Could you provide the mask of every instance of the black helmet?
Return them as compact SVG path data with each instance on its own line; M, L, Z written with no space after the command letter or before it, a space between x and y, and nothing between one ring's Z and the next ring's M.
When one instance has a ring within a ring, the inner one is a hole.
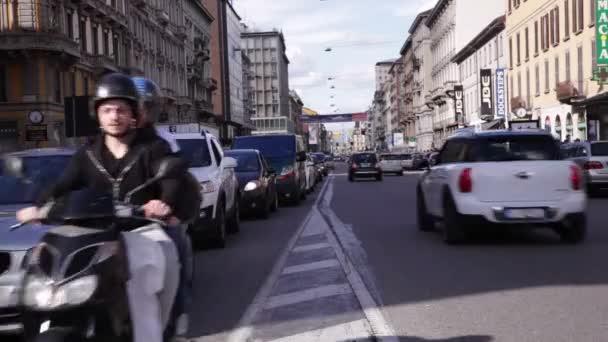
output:
M161 108L161 102L162 92L159 86L153 81L149 79L144 77L137 76L131 78L136 87L139 93L140 98L147 112L148 120L152 122L156 122Z
M112 99L120 99L125 100L130 104L135 118L138 119L140 114L139 111L140 98L139 93L134 83L128 75L117 73L112 73L102 76L97 85L95 96L93 102L95 110L93 114L96 119L97 108L105 101Z

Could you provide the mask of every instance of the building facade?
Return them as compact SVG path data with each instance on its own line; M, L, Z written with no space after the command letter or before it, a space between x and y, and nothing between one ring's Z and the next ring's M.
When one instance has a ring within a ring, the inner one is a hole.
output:
M255 80L250 81L252 90L254 92L255 112L254 122L266 122L259 118L281 117L289 119L289 90L288 69L289 61L285 53L286 49L285 41L282 33L277 31L259 32L252 32L246 31L242 33L242 48L251 61ZM296 125L292 120L290 125Z
M412 86L413 98L412 109L415 121L416 150L420 151L430 151L433 146L433 107L431 107L432 73L431 37L429 28L424 24L431 12L431 10L420 13L416 18L409 29L410 36L412 40L412 61L413 75ZM427 105L427 99L430 103Z
M460 78L459 83L463 88L463 110L464 116L463 121L464 125L474 127L480 130L494 128L505 127L502 122L506 117L508 98L505 75L507 67L507 54L505 22L505 16L503 15L494 20L486 27L471 41L452 58L452 62L458 65ZM491 102L484 101L488 93L488 88ZM486 82L488 73L491 77L491 83ZM487 90L484 98L482 89ZM481 69L485 70L483 76L481 73ZM484 81L482 86L482 76Z
M254 107L255 105L253 96L254 96L251 86L251 81L256 80L252 70L252 64L248 56L241 50L242 72L242 80L243 78L242 87L242 92L243 102L244 120L245 126L250 127L250 131L245 133L250 133L254 128L251 118L255 114Z
M295 90L291 90L289 94L290 101L289 104L289 118L295 123L296 129L296 133L302 134L303 128L300 122L300 118L302 114L303 110L303 106L304 104L302 100Z
M506 0L507 12L506 26L508 43L508 49L510 108L510 120L518 120L525 119L540 120L540 125L561 140L572 139L591 140L608 138L608 123L605 118L605 97L599 85L593 79L593 72L597 67L595 31L595 7L596 1L566 0L543 1L535 0L525 2Z
M393 133L404 133L404 128L401 121L404 117L405 108L404 107L404 81L405 77L403 59L400 58L395 61L389 70L389 77L390 83L388 83L388 95L390 103L390 111L388 120L390 121L390 133L392 138Z
M403 95L401 98L403 108L403 112L399 119L399 123L404 132L404 142L406 146L414 148L416 140L415 118L413 108L414 93L413 92L414 68L414 62L412 46L412 38L409 36L401 50L401 56L404 69L402 85L403 87Z
M196 106L194 94L188 94L186 49L189 43L184 11L187 1L128 1L120 0L70 2L43 0L32 6L31 2L19 1L5 2L0 11L0 150L5 151L34 147L76 145L83 142L82 137L94 133L97 128L88 117L90 96L94 91L97 79L105 73L120 71L135 75L144 75L155 80L163 90L162 119L167 122L197 123L201 110ZM213 19L203 15L197 19L203 22L200 35L205 36L204 23ZM204 55L206 45L200 44Z
M433 127L434 131L434 147L439 148L448 136L458 128L459 124L456 119L454 103L454 87L459 81L459 71L456 64L452 62L452 57L459 51L493 19L504 13L504 0L439 0L427 18L426 23L431 32L432 74L432 89L430 97L434 111Z

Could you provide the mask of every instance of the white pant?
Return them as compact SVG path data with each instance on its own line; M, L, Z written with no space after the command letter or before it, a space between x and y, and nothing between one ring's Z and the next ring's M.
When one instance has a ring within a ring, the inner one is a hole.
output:
M134 336L133 342L162 342L164 329L168 322L179 283L179 271L180 267L177 250L174 244L164 231L163 227L157 224L153 224L133 231L123 233L129 263L130 277L127 284L130 312Z

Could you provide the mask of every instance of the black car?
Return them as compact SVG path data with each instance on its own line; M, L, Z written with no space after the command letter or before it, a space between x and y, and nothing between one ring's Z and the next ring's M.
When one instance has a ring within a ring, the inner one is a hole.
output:
M268 218L271 212L277 211L278 205L278 197L276 183L276 171L270 167L258 150L229 150L224 154L237 160L237 166L235 170L239 183L241 198L240 206L242 215L243 214L252 212L263 218Z
M351 157L349 161L349 173L348 177L349 181L353 182L357 178L374 178L378 181L383 181L383 176L382 171L380 167L378 159L375 153L369 152L363 153L354 153Z

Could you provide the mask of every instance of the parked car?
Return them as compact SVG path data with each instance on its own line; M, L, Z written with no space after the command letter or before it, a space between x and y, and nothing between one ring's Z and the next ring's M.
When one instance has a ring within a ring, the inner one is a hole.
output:
M327 169L330 170L334 170L335 168L334 158L329 154L326 153L325 156L325 164Z
M391 173L396 174L400 176L404 176L404 167L402 163L402 158L400 154L380 154L380 160L379 164L383 174Z
M232 149L255 149L260 151L271 167L277 171L277 188L280 199L290 201L294 204L299 204L301 200L306 198L306 174L305 170L306 152L305 146L301 136L292 134L270 134L266 135L259 135L236 137L233 141Z
M412 169L415 170L420 170L425 168L428 167L428 154L416 153L412 155Z
M608 188L608 141L597 141L593 142L577 142L561 145L562 155L565 159L572 160L583 169L587 191L593 193L603 188Z
M39 225L34 229L26 229L10 230L11 226L17 223L16 217L16 211L27 206L31 206L43 190L51 184L61 175L75 151L70 149L44 148L24 151L8 154L4 156L15 156L22 159L24 166L24 177L28 182L5 175L0 171L0 230L0 332L18 332L22 329L18 298L22 282L23 271L22 266L28 251L38 243L50 226Z
M351 182L355 181L358 178L374 178L378 181L383 181L383 174L379 164L378 159L376 154L372 152L364 152L362 153L354 153L351 157L349 163L349 169L348 180Z
M248 213L253 212L260 217L265 219L269 217L271 212L278 210L278 197L276 187L276 172L267 163L258 150L231 150L226 152L226 156L231 157L237 160L236 175L239 182L241 197L241 204L240 202L241 213Z
M576 243L583 241L586 235L586 199L581 169L574 162L561 159L558 144L549 133L540 130L522 131L499 130L495 131L458 133L448 138L437 158L432 158L431 169L422 176L417 187L417 208L419 229L424 231L433 230L435 221L442 220L445 243L456 243L464 240L469 228L477 226L483 228L491 224L528 229L539 227L553 228L565 242Z
M326 165L326 158L325 154L317 152L313 153L312 152L312 157L318 172L323 176L327 176L329 171Z
M240 195L238 181L234 170L237 165L236 159L225 156L218 139L208 132L199 133L175 133L169 136L175 139L174 143L180 148L180 154L187 162L191 173L201 185L202 199L200 217L198 221L190 226L189 232L194 243L198 244L210 241L220 248L225 248L227 233L237 233L240 228Z

